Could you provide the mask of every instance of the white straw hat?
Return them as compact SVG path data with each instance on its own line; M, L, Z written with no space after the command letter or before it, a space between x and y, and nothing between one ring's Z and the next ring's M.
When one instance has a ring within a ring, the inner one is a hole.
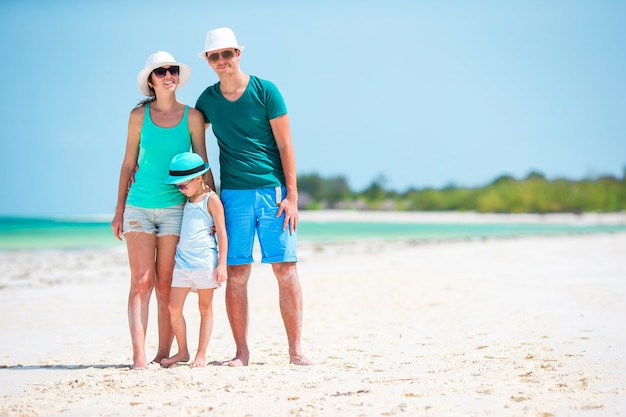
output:
M180 66L178 89L182 87L186 84L190 77L191 72L191 68L185 64L176 61L172 55L167 52L161 51L150 55L146 61L145 66L138 74L137 81L138 88L141 93L146 96L152 96L153 94L150 89L147 82L150 75L154 69L164 66Z
M207 32L205 40L205 50L197 54L201 59L206 59L206 53L212 51L229 48L243 50L244 46L238 44L234 32L229 28L218 28Z

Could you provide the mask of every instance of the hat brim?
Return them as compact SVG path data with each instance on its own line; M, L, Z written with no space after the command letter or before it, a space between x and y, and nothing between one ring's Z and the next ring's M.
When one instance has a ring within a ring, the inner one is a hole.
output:
M152 96L153 94L149 87L147 82L150 75L154 69L164 66L180 66L179 79L177 89L181 88L187 83L190 78L191 72L191 68L186 64L174 61L168 62L161 62L157 65L152 68L145 68L140 71L137 78L137 83L139 91L145 96Z
M237 49L241 51L243 51L245 47L242 45L237 46L229 45L224 45L226 46L222 46L215 48L203 51L198 53L198 57L204 60L206 60L206 53L223 49L234 48L232 49Z
M198 172L184 176L174 176L170 175L166 178L165 183L168 184L174 184L174 185L182 183L195 178L202 175L208 171L209 167L207 163L205 163L205 168L202 170Z

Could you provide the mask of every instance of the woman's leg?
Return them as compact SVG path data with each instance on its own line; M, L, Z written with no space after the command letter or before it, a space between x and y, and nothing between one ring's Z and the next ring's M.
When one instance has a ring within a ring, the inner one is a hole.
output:
M128 302L128 316L133 352L133 369L143 369L147 368L145 348L145 341L148 321L149 305L155 279L155 260L156 238L154 234L141 232L130 232L125 234L125 239L127 244L128 256L131 273L131 281Z
M157 237L156 266L156 282L155 287L157 303L159 343L158 350L153 362L160 363L164 359L169 357L174 335L172 329L169 311L169 302L172 278L175 260L174 260L176 248L179 238L176 234Z

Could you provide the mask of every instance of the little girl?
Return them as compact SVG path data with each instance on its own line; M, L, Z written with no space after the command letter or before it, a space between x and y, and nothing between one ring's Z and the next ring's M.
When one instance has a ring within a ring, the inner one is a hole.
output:
M189 361L190 357L187 344L186 325L183 315L184 303L189 291L198 292L198 302L201 318L197 352L192 367L206 367L206 353L213 326L212 302L214 289L219 287L227 278L227 239L223 208L220 198L203 180L203 175L209 168L200 155L190 152L175 155L170 164L170 173L166 183L175 185L188 199L184 207L180 238L176 248L175 263L170 294L169 307L172 328L178 344L178 353L161 361L162 367L168 367L175 363Z

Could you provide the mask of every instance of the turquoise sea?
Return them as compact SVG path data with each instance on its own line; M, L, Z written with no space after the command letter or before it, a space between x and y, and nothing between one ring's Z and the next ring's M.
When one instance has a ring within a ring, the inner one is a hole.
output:
M342 220L329 222L309 221L300 221L298 228L298 239L302 242L334 242L364 240L387 240L440 241L514 237L626 232L626 224L569 224L544 222L538 223L518 223L488 222L480 223L412 222L402 223L351 221ZM62 219L42 218L0 217L0 250L4 251L34 249L80 249L124 247L124 243L114 238L107 219L66 218Z

